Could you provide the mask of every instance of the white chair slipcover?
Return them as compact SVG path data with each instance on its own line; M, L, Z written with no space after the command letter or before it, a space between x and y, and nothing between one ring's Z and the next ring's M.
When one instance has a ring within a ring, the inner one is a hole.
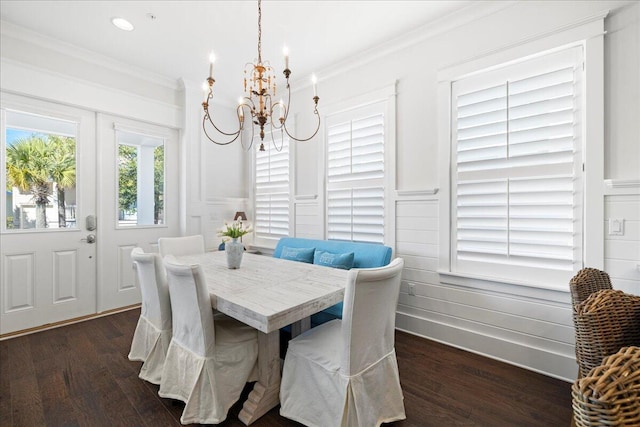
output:
M142 361L143 364L138 377L155 384L160 384L164 362L171 338L172 332L172 323L169 291L166 281L161 259L158 254L144 253L141 248L133 248L131 255L136 275L141 290L142 298L141 312L133 338L130 352L128 356L129 360Z
M163 259L166 255L180 256L187 255L203 254L205 251L205 245L203 235L191 235L193 236L177 237L167 237L159 238L158 241L159 253Z
M210 298L200 265L185 265L177 263L174 257L168 255L164 261L169 285L173 318L173 335L166 358L159 393L161 397L177 399L186 403L180 421L184 424L194 423L209 424L216 424L225 420L229 409L239 398L246 382L256 380L258 347L256 330L223 314L213 315Z
M370 427L406 418L394 345L395 317L402 270L405 261L397 257L388 266L370 269L354 269L350 271L345 294L342 319L336 319L312 329L290 341L285 360L280 392L281 415L309 426L329 427L348 426Z

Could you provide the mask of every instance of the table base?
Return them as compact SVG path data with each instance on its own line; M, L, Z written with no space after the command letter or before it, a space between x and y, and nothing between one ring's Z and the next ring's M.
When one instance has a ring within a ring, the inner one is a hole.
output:
M268 334L258 332L258 344L259 348L258 365L258 379L239 413L238 417L245 425L249 425L255 421L267 412L279 404L279 393L281 376L279 350L279 329Z

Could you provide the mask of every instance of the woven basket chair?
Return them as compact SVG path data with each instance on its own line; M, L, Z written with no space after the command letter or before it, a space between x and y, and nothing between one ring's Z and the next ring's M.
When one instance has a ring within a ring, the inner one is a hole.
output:
M594 292L604 289L613 289L609 275L605 272L594 268L582 268L570 281L570 287L572 302L574 308L585 300Z
M617 352L620 348L633 345L640 346L640 296L627 294L619 290L605 289L594 293L576 307L574 314L574 322L576 337L576 354L579 367L579 379L591 370L601 365L604 358Z
M579 427L606 426L628 427L633 426L640 426L640 347L624 347L616 353L606 358L601 365L593 369L583 378L576 380L572 387L572 399L575 425Z

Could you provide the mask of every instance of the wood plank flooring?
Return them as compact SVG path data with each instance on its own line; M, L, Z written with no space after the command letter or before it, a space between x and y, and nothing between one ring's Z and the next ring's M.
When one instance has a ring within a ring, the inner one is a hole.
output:
M139 313L137 309L0 342L0 426L178 426L183 403L157 397L158 387L137 378L141 363L128 361L127 355ZM522 369L401 332L396 333L396 348L402 386L404 391L407 420L393 423L393 427L466 426L537 426L544 427L569 426L571 415L570 384ZM253 426L299 426L299 424L281 417L276 408L256 422ZM241 404L235 404L222 426L243 426L237 417Z

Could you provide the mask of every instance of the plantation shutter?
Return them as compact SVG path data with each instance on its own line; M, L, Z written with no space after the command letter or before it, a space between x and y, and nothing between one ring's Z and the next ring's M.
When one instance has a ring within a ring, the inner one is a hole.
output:
M534 273L541 279L562 280L581 266L582 176L580 119L581 109L580 87L582 67L581 48L574 48L453 83L452 105L454 153L453 199L453 260L457 271L525 281Z
M384 121L385 103L377 103L340 114L329 118L327 128L327 239L380 243L384 242Z
M285 134L280 152L281 134L274 134L275 144L271 141L271 135L267 134L264 143L265 151L255 151L255 229L256 237L265 238L280 238L289 234L289 204L290 192L289 169L289 141Z

